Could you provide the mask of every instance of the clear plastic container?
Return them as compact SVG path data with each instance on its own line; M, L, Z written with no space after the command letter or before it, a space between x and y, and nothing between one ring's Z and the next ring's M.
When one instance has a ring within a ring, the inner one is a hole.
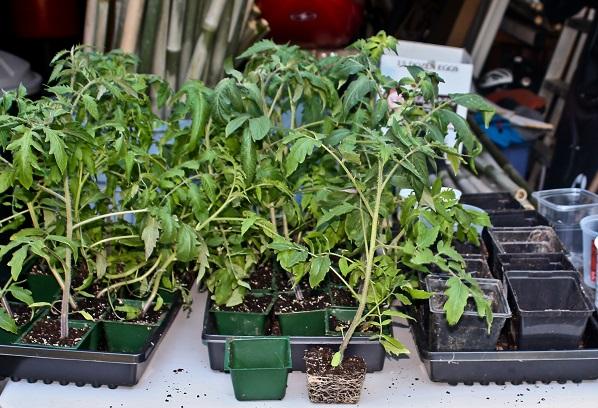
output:
M577 269L581 269L583 262L583 243L581 227L577 224L571 225L558 224L554 226L554 228L560 240L564 246L569 252L571 261Z
M598 253L594 242L598 236L598 215L592 215L581 220L580 224L583 235L583 269L584 283L591 288L596 288L597 259Z
M578 224L583 218L589 215L598 214L598 195L583 189L573 188L546 190L534 192L532 195L537 201L537 208L538 212L546 217L555 226L559 224L572 225Z

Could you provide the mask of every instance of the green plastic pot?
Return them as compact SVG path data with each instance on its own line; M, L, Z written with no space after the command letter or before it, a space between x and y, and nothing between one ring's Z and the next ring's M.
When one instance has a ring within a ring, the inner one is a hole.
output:
M51 275L30 275L27 278L27 284L32 293L32 296L35 302L45 302L50 303L57 299L60 288L54 277Z
M112 321L103 321L101 324L106 342L107 351L121 353L130 353L134 354L140 352L143 348L151 335L158 326L154 326Z
M230 372L236 399L240 401L263 400L280 400L285 396L288 374L292 366L290 343L289 337L275 337L232 338L226 341L224 362L225 370Z
M34 347L68 350L89 350L93 351L97 350L99 343L101 334L96 323L92 322L77 321L69 320L69 328L89 328L78 343L71 347L61 346L41 345L21 342L21 340L33 326L34 322L26 329L15 343L20 345ZM41 318L45 317L45 314L39 317Z
M263 336L265 332L266 319L272 308L274 300L272 300L264 313L255 313L224 311L211 309L210 312L214 316L218 333L222 335L243 336ZM271 296L267 295L255 295L258 296Z
M20 337L36 320L39 315L38 311L31 320L21 326L17 326L17 334L13 333L0 329L0 344L7 345L15 343ZM17 303L14 302L9 302L10 305L13 306Z
M280 326L282 335L287 336L324 336L326 329L325 325L326 317L326 309L321 310L305 311L298 312L280 313L276 313Z

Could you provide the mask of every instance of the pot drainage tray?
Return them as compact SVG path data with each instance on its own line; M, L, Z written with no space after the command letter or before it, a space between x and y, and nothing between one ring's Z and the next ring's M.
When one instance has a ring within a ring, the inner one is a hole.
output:
M212 302L208 299L204 314L204 322L202 334L203 343L207 345L209 354L210 368L213 370L224 371L224 362L225 346L226 340L232 336L218 335L213 315L209 312ZM325 347L338 348L342 341L342 337L338 336L289 336L291 348L292 362L292 370L305 371L305 363L303 359L305 350L314 347L321 346ZM347 351L347 355L358 355L364 358L366 362L368 372L381 371L383 368L386 355L384 349L377 340L371 340L367 337L353 337L350 342ZM233 336L237 338L251 337L249 336Z
M461 383L469 385L476 383L486 385L490 383L503 384L507 382L514 384L541 382L547 383L555 381L561 383L569 381L578 382L598 379L598 321L594 315L587 326L583 343L583 347L575 350L554 350L538 351L530 350L522 351L514 350L462 352L432 352L428 350L428 344L425 332L419 324L411 324L411 330L418 349L419 356L425 367L431 381L448 383L454 385Z
M119 386L132 386L138 383L157 347L173 322L181 306L181 302L178 298L173 303L162 322L152 333L141 350L137 353L122 353L98 351L74 350L23 345L0 345L0 377L7 377L15 381L25 379L29 382L42 381L47 384L54 382L58 382L63 385L74 383L79 386L90 384L96 388L106 384L110 389Z

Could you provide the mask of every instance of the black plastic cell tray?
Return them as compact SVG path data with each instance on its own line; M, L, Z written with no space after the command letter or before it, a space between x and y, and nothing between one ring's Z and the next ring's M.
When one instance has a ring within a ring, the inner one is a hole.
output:
M46 383L58 382L63 385L74 383L79 386L89 384L95 387L106 385L110 388L114 388L118 386L132 386L138 383L153 355L154 351L158 346L174 320L181 306L180 300L174 302L167 314L161 326L155 330L142 351L137 354L103 352L101 351L67 350L34 346L12 345L0 345L0 377L8 377L14 381L25 380L29 382L42 381Z
M466 194L461 195L460 202L463 204L471 205L477 207L490 213L495 212L509 210L519 210L523 209L522 205L508 192L500 192L496 193Z
M211 370L224 371L224 352L226 339L232 336L219 335L216 330L214 321L209 311L211 306L209 298L204 313L204 322L202 336L202 340L208 348L210 366ZM305 364L303 358L305 350L314 347L321 346L334 348L338 348L342 341L342 336L290 336L291 351L292 357L292 370L305 372ZM365 359L368 373L383 370L386 355L384 349L378 341L365 338L352 337L346 352L347 355L358 355ZM233 336L236 337L246 337L244 336Z
M507 210L503 211L491 213L489 215L491 223L494 228L516 228L523 227L546 226L550 225L549 221L543 216L535 210Z
M541 382L547 383L555 381L561 383L569 381L578 382L598 379L598 324L595 314L589 321L584 337L587 348L572 350L526 351L444 352L429 352L424 345L427 344L424 333L417 324L412 324L411 328L418 350L419 356L425 367L431 381L448 383L454 385L461 383L470 385L476 383L485 385L490 383L503 384L509 382L515 384Z

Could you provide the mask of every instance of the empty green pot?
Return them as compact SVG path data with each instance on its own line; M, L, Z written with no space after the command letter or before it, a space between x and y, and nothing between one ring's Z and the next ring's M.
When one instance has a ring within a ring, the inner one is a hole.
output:
M304 311L298 312L278 313L276 315L279 321L282 335L287 336L321 336L325 335L325 331L326 309L322 310Z
M225 345L225 370L230 372L236 399L240 401L259 400L279 400L283 398L286 392L288 373L292 366L290 342L288 337L275 337L234 338L228 339Z

